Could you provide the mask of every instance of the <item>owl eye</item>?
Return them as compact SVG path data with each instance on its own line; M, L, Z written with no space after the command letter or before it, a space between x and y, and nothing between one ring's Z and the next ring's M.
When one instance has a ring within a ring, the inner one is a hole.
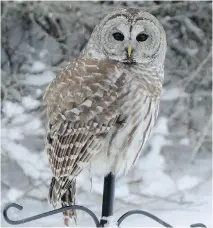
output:
M119 41L123 41L124 39L124 35L123 34L119 32L116 32L112 34L115 40Z
M147 40L149 36L148 35L144 33L141 33L137 35L136 40L139 42L143 42Z

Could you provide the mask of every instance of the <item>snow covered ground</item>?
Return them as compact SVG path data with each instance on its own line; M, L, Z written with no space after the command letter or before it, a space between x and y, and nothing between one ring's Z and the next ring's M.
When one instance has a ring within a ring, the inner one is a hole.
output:
M125 191L125 184L124 182L121 188L118 181L116 192L115 213L114 219L118 218L129 209L140 209L145 210L154 214L163 220L175 227L187 227L194 223L204 223L208 227L212 227L212 203L211 188L212 184L211 179L211 174L207 179L202 182L195 182L193 177L186 176L179 181L179 185L182 181L181 190L173 194L167 194L170 196L163 197L156 193L154 196L143 194L142 190L140 194L131 194ZM19 219L41 213L52 209L47 203L46 201L40 201L32 199L22 199L17 201L14 199L20 195L14 190L8 193L7 197L11 199L11 202L17 202L24 206L23 211L10 210L10 218ZM92 192L83 192L79 194L79 204L85 205L96 213L96 215L100 217L101 205L101 196L98 192L102 191L99 184L97 190L94 185L94 188ZM60 214L49 217L39 220L21 225L18 227L56 227L63 226L62 216ZM149 227L162 227L155 222L142 216L134 215L123 222L122 227L126 226ZM79 226L93 226L91 219L87 216L80 212L79 215ZM197 160L196 165L200 167L204 166L208 166L210 162L210 158L208 158ZM160 192L166 191L167 187L170 183L164 179L158 188ZM2 219L2 227L9 227L11 226ZM182 189L186 186L186 190Z
M186 153L181 156L174 155L172 159L165 154L162 154L162 148L172 144L171 140L167 137L169 133L168 124L168 120L164 117L160 117L152 134L149 143L147 151L140 159L136 167L127 177L119 178L116 185L115 219L130 209L140 209L148 211L159 217L175 227L188 227L194 223L203 223L210 227L212 226L212 193L211 168L212 162L211 157L211 153L202 152L197 155L196 159L193 163L189 163L190 153ZM9 101L4 102L1 134L2 140L2 156L8 157L17 163L24 173L26 179L31 178L31 184L26 188L21 188L11 187L2 191L2 206L9 202L15 202L20 203L24 207L23 211L10 210L10 216L15 219L19 219L41 213L52 209L46 200L48 184L50 180L51 174L48 166L47 157L41 144L39 148L33 147L26 142L30 135L34 139L45 136L45 131L42 125L40 118L29 111L37 107L39 104L37 100L31 96L24 96L20 104ZM86 206L95 212L100 218L103 180L97 177L92 180L92 187L87 173L82 173L78 180L78 194L77 203ZM63 226L62 215L56 215L19 226L30 227L56 227ZM159 225L155 222L141 216L135 215L126 220L122 225L127 226L152 227ZM79 214L79 226L92 226L93 222L81 212ZM7 173L8 179L16 178L16 173ZM182 139L179 143L185 145L189 144L188 139ZM1 223L3 227L11 227L5 222L3 218ZM170 156L175 153L171 150ZM2 175L6 175L4 169ZM19 179L21 183L25 179ZM182 153L181 150L176 153Z

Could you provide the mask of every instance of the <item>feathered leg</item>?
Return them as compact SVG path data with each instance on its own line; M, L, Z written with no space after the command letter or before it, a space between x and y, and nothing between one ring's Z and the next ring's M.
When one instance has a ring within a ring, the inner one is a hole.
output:
M71 205L75 205L76 188L76 182L74 181L69 188L61 198L61 203L62 207L71 206ZM69 221L70 219L74 219L75 225L77 225L77 217L76 210L71 210L63 212L64 218L64 224L69 227Z
M67 183L67 178L62 179L64 178L57 179L54 177L53 177L50 185L49 194L49 200L51 204L52 204L55 209L56 206L58 201L62 201L61 202L62 207L68 206L75 205L76 189L76 180L68 181ZM74 219L76 226L77 224L77 215L75 210L71 210L63 212L64 218L64 222L65 226L69 226L69 221L71 219L69 218ZM67 184L65 190L65 192L61 198L60 197L60 193L59 189L61 189L61 183L63 183L63 185Z

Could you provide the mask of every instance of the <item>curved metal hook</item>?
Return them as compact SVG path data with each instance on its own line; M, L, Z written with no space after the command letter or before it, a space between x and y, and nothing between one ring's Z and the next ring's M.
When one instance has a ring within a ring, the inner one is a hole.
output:
M15 221L8 218L8 212L9 208L15 208L19 210L22 210L23 208L22 206L14 203L11 203L5 207L3 211L3 215L5 219L9 224L16 225L25 223L42 218L56 214L61 213L68 210L74 210L72 209L79 210L83 211L87 213L88 213L95 223L98 228L100 225L99 221L95 214L90 210L83 206L75 205L64 207L54 210L44 213L40 214L30 217L24 219L18 220Z
M152 219L160 224L165 227L170 227L170 228L174 227L169 224L165 222L159 218L148 212L140 210L131 210L120 217L117 222L118 226L120 226L120 225L123 221L123 220L131 215L136 214L141 214L146 216ZM193 224L189 227L202 227L206 228L206 226L204 224L200 223L195 223L197 224Z
M152 219L160 224L165 227L169 227L172 228L172 226L171 225L167 223L155 216L148 212L141 210L132 210L128 212L123 215L119 218L117 224L118 222L118 226L120 226L120 225L123 221L123 220L131 215L136 214L141 214L146 216Z
M35 220L43 218L49 216L69 210L74 210L72 209L79 210L84 211L84 212L88 213L93 220L96 226L97 227L101 227L101 225L98 219L94 213L90 210L83 206L76 205L64 207L54 210L23 219L14 221L8 218L8 210L11 208L15 208L19 210L22 210L23 208L21 205L13 203L11 203L6 206L3 211L3 215L5 219L8 223L12 225L16 225L26 223ZM172 226L155 216L148 212L140 210L133 210L126 213L119 218L117 222L118 228L123 221L123 220L131 215L136 214L141 214L146 216L152 219L160 224L165 227L169 227L172 228ZM200 223L195 223L197 224L193 224L189 227L206 227L204 224Z
M195 223L197 224L193 224L189 227L202 227L206 228L208 226L203 225L205 224L199 223Z

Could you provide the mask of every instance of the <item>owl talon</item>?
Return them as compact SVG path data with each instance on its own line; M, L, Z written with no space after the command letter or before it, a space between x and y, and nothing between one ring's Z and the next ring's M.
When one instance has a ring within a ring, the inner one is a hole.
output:
M69 227L69 216L66 216L65 214L64 219L64 225L67 227Z

